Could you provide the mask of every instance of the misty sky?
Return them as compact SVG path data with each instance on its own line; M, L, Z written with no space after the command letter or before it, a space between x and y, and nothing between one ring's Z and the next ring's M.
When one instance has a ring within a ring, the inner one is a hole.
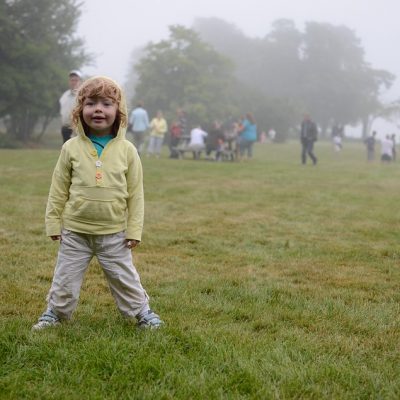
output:
M83 0L81 21L78 26L78 35L84 39L88 50L96 55L96 66L85 69L86 73L95 74L99 73L109 75L121 82L126 80L127 68L132 50L151 41L157 41L167 37L169 24L181 24L190 27L195 17L217 17L233 23L247 35L254 37L264 37L270 30L271 22L280 18L288 18L294 21L301 30L305 21L328 22L337 25L343 24L354 30L361 40L366 53L366 58L374 67L387 69L400 77L400 57L396 42L400 36L400 25L399 20L400 0L248 0L244 1L222 0Z
M99 74L111 76L122 84L126 81L132 50L149 42L167 38L169 25L180 24L190 27L195 17L217 17L234 24L248 36L255 37L264 37L270 30L272 22L283 17L294 21L298 29L302 30L306 21L327 22L336 25L345 25L356 32L366 53L365 58L373 67L386 69L399 77L387 98L391 100L400 96L400 53L396 42L400 36L400 25L399 20L400 0L247 0L243 1L225 0L83 0L82 13L77 32L85 41L87 50L96 56L95 66L85 68L83 72L89 75Z

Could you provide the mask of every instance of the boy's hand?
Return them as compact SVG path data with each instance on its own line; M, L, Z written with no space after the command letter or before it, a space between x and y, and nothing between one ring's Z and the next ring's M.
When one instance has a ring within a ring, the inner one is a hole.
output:
M126 246L130 249L131 249L137 246L140 242L140 241L133 239L126 239Z
M53 241L60 240L61 239L61 235L53 235L55 236L50 236L50 237Z

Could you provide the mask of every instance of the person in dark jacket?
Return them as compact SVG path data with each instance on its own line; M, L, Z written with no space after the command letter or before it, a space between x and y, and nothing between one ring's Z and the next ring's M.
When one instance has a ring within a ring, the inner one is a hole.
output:
M375 153L376 135L376 131L373 131L371 135L367 137L364 141L365 144L367 149L367 161L369 162L373 162L375 158Z
M306 164L307 160L307 155L312 159L313 165L317 165L317 158L313 152L314 144L317 139L318 134L318 130L316 124L311 118L309 114L305 114L302 123L301 122L300 138L302 146L302 152L301 156L302 164Z
M215 121L212 126L207 137L206 142L206 155L209 160L212 152L215 151L215 160L218 161L221 159L221 154L223 150L224 138L224 134L222 130L221 125L218 121Z

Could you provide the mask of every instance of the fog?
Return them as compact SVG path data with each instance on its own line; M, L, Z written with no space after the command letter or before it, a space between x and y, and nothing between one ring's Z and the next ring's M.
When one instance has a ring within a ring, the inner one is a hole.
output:
M333 2L329 0L250 0L243 2L234 2L226 0L150 0L146 1L128 0L83 0L82 13L77 32L84 40L88 51L94 55L95 65L84 68L83 72L89 75L100 74L109 75L123 84L127 79L128 67L131 61L131 54L133 50L146 44L150 41L158 41L168 36L168 25L180 24L190 27L196 17L217 17L234 24L248 36L255 37L263 37L269 32L273 21L284 18L293 20L299 29L303 28L305 21L326 22L336 25L344 25L355 31L365 51L365 58L373 67L387 70L400 77L400 59L396 44L400 34L400 25L398 21L399 0L351 0L337 0ZM399 79L397 79L390 92L385 95L385 100L393 100L400 97Z

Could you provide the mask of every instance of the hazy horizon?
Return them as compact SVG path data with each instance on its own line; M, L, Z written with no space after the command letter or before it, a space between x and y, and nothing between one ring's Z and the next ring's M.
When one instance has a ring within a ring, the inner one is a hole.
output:
M312 0L275 0L271 1L259 0L249 0L236 5L224 0L195 0L190 2L182 0L140 2L136 0L84 0L81 9L82 13L78 26L77 34L84 40L87 51L94 54L96 65L83 68L84 73L90 75L102 74L110 76L123 84L127 81L128 69L131 63L131 55L134 50L145 45L151 41L155 42L168 37L168 27L177 23L191 28L195 18L204 18L217 17L238 27L248 37L263 37L270 31L272 21L283 18L293 20L298 29L302 30L306 22L312 21L346 26L354 31L365 51L365 60L375 68L387 70L396 75L397 78L390 92L384 95L385 100L393 100L400 97L400 60L392 44L400 34L400 29L396 11L400 9L400 3L394 0L370 0L367 6L363 0L353 0L351 4L343 0L338 0L334 3L326 0L321 0L317 4Z

